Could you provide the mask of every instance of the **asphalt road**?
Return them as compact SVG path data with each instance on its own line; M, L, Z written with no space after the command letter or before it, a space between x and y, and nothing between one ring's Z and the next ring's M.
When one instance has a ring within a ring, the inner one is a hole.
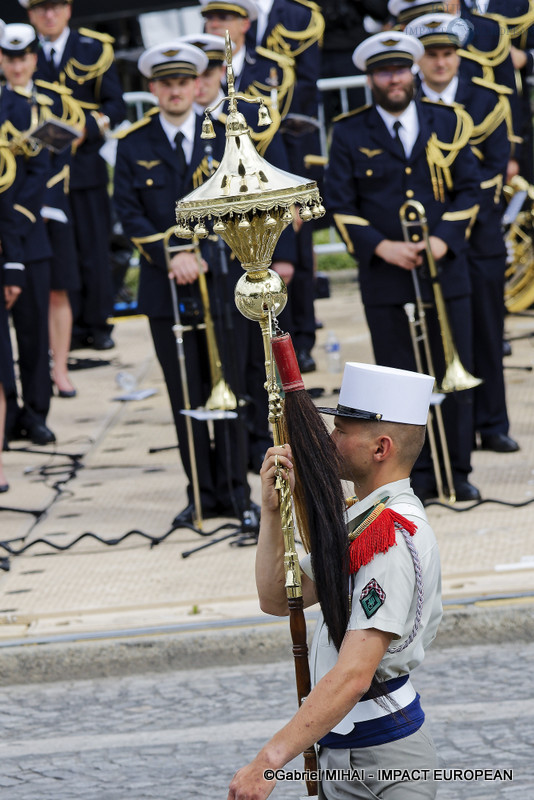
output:
M14 686L0 691L0 722L2 733L0 745L0 794L8 800L187 800L206 798L225 800L227 785L234 771L252 757L266 739L292 714L296 704L292 663L284 663L190 670L150 675L79 681ZM425 664L417 670L412 679L421 696L446 775L450 769L513 770L513 780L499 781L468 780L442 781L438 793L439 800L491 800L530 797L534 773L532 754L534 731L534 643L515 646L483 646L439 648L429 652ZM299 782L279 782L271 797L295 800L304 793ZM296 759L292 768L302 768L302 759Z

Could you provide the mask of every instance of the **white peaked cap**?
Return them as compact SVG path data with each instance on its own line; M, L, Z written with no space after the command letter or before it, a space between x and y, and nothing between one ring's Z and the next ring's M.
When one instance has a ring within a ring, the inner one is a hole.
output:
M374 420L417 425L426 425L430 402L435 379L429 375L388 367L352 362L347 362L345 366L337 408L318 408L320 412L348 418Z
M404 32L419 39L425 47L450 45L461 48L471 32L468 22L456 16L444 13L436 13L434 14L426 14L415 19L406 26Z
M354 65L363 72L368 72L383 65L394 64L401 64L412 65L421 58L424 53L424 47L418 39L402 32L392 31L383 31L366 39L354 50L352 58Z
M258 16L258 6L255 0L200 0L201 10L201 14L205 14L214 11L231 12L243 17L247 17L252 21L256 20Z
M36 51L38 43L37 35L34 29L31 25L23 23L16 23L6 24L1 21L0 28L0 47L3 52L10 55L23 55L27 52Z
M401 16L400 22L403 22L403 15L411 19L422 14L429 12L443 11L445 6L445 2L436 2L432 0L389 0L388 5L388 10L391 15L395 17Z
M138 70L147 78L153 80L181 76L189 76L196 77L204 72L208 66L208 58L203 51L193 45L187 44L176 39L152 47L142 53L138 61Z

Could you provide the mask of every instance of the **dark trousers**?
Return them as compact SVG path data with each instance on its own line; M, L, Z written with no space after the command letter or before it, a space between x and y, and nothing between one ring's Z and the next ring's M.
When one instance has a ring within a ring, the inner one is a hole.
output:
M191 425L201 502L204 511L214 511L218 509L233 509L240 512L247 507L250 495L250 490L246 481L246 454L242 455L240 423L234 420L217 421L213 423L213 441L211 441L207 422L191 419ZM172 319L149 319L156 354L164 375L177 434L182 463L189 481L187 489L189 501L193 500L191 455L186 418L181 412L185 405L176 338L172 329L173 323ZM211 386L205 333L201 331L186 331L184 335L184 356L190 404L193 409L204 405L209 395Z
M402 306L365 306L365 312L371 335L376 364L408 370L416 371L415 355L406 314ZM474 436L473 389L447 394L442 404L442 411L453 476L454 480L465 480L471 470L470 459ZM465 369L473 372L471 309L470 296L465 296L446 301L448 318L459 357ZM445 371L445 364L440 329L434 307L426 309L426 318L435 374L439 385ZM429 448L426 444L412 472L413 480L423 484L432 482L432 468Z
M509 426L506 404L503 362L504 310L504 279L505 261L504 256L482 258L471 252L469 256L470 273L473 293L472 298L474 362L474 373L484 381L474 392L475 414L475 428L481 435L508 434Z
M49 358L48 314L50 287L50 266L48 260L26 262L26 285L12 309L12 316L17 340L19 369L22 392L23 408L20 413L22 422L25 414L37 418L41 422L45 421L50 407L51 385ZM15 424L16 408L11 407L8 411L9 426Z
M109 258L110 214L110 201L105 185L89 188L72 190L70 196L81 282L81 289L70 293L75 328L80 333L91 333L108 330L109 326L107 321L113 310L113 295L111 270Z

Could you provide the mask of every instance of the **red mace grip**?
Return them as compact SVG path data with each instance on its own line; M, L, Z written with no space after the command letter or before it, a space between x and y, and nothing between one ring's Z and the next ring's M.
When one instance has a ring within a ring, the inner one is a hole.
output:
M271 338L272 350L284 392L292 392L305 389L290 334L288 333Z

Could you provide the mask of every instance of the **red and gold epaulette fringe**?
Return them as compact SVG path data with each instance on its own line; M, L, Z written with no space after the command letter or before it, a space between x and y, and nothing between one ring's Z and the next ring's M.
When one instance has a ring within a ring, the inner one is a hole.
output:
M349 537L352 541L349 547L349 573L355 573L363 566L369 563L376 554L388 552L389 548L396 544L396 528L402 528L408 533L413 536L417 529L416 525L392 509L386 507L381 502Z

